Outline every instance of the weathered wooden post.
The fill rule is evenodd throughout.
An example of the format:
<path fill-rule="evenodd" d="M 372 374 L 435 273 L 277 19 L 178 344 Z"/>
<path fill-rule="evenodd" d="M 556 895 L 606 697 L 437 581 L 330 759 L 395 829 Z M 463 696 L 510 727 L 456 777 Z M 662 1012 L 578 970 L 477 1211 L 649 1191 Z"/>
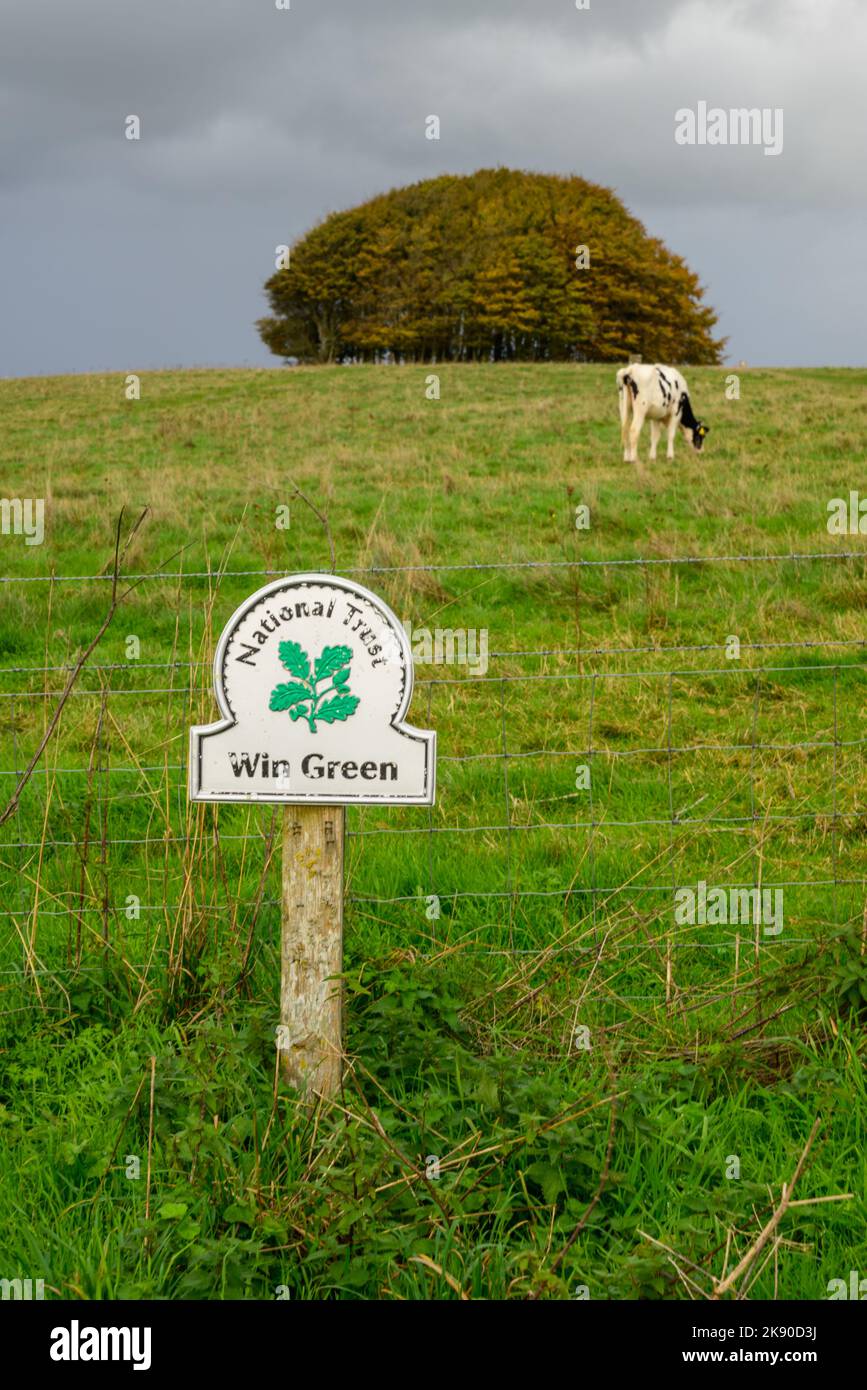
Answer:
<path fill-rule="evenodd" d="M 198 802 L 284 802 L 280 1019 L 276 1033 L 283 1077 L 309 1095 L 331 1096 L 340 1085 L 342 1073 L 342 1001 L 344 808 L 347 804 L 430 805 L 435 795 L 436 734 L 404 723 L 413 690 L 412 658 L 404 628 L 386 604 L 368 589 L 333 575 L 301 574 L 276 581 L 255 593 L 236 610 L 223 631 L 214 661 L 214 690 L 222 718 L 215 724 L 194 727 L 190 732 L 189 796 Z"/>
<path fill-rule="evenodd" d="M 343 936 L 343 864 L 345 812 L 343 806 L 286 807 L 283 814 L 281 983 L 279 1044 L 284 1078 L 300 1089 L 328 1095 L 339 1089 L 342 1072 L 342 1001 L 339 976 L 342 970 Z"/>

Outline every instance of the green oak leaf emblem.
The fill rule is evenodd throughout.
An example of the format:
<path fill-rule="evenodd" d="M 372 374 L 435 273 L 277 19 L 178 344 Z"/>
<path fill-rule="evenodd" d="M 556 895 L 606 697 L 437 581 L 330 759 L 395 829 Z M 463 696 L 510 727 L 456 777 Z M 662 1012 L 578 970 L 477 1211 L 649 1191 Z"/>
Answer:
<path fill-rule="evenodd" d="M 326 646 L 312 665 L 308 655 L 296 641 L 283 641 L 278 648 L 281 664 L 296 679 L 277 685 L 271 693 L 268 707 L 273 711 L 288 711 L 292 720 L 305 719 L 312 734 L 317 733 L 317 720 L 329 725 L 347 720 L 355 711 L 361 699 L 348 690 L 352 649 L 345 645 Z M 317 687 L 330 680 L 322 690 Z"/>

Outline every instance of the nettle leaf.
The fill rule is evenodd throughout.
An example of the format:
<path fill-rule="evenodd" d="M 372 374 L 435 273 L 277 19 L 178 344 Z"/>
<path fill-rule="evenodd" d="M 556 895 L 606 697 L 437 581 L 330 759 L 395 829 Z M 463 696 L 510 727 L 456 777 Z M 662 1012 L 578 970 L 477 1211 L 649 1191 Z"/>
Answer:
<path fill-rule="evenodd" d="M 346 668 L 335 673 L 333 677 L 333 685 L 339 689 L 342 689 L 347 684 L 349 677 L 349 669 L 347 666 Z"/>
<path fill-rule="evenodd" d="M 554 1205 L 560 1193 L 567 1189 L 560 1169 L 550 1163 L 542 1161 L 536 1161 L 526 1171 L 526 1176 L 541 1187 L 545 1202 L 550 1205 Z"/>
<path fill-rule="evenodd" d="M 329 724 L 345 720 L 354 713 L 360 701 L 360 697 L 345 693 L 337 695 L 323 704 L 316 712 L 315 718 Z"/>
<path fill-rule="evenodd" d="M 226 1207 L 222 1214 L 224 1222 L 239 1223 L 251 1226 L 256 1222 L 255 1208 L 248 1204 L 240 1203 L 233 1203 Z"/>
<path fill-rule="evenodd" d="M 271 693 L 268 707 L 273 711 L 282 711 L 291 709 L 300 702 L 311 698 L 310 689 L 306 686 L 296 681 L 283 684 L 279 684 Z"/>
<path fill-rule="evenodd" d="M 167 1201 L 162 1204 L 159 1209 L 158 1214 L 161 1218 L 168 1220 L 177 1220 L 185 1216 L 188 1210 L 187 1203 Z"/>
<path fill-rule="evenodd" d="M 315 677 L 317 681 L 321 680 L 348 665 L 352 658 L 352 649 L 347 646 L 339 645 L 325 647 L 315 663 Z"/>
<path fill-rule="evenodd" d="M 310 670 L 310 664 L 308 656 L 299 643 L 292 641 L 284 641 L 279 644 L 278 650 L 281 663 L 291 674 L 305 680 L 309 678 Z"/>

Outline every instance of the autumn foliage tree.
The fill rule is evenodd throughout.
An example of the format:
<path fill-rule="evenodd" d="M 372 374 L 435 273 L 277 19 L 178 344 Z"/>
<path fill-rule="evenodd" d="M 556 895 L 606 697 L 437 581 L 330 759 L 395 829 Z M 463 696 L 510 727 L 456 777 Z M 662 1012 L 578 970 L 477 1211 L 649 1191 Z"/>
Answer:
<path fill-rule="evenodd" d="M 695 274 L 634 218 L 611 191 L 578 178 L 518 172 L 502 168 L 463 176 L 443 176 L 383 194 L 356 208 L 330 215 L 292 247 L 288 266 L 275 272 L 265 285 L 272 313 L 257 324 L 264 342 L 276 355 L 320 362 L 377 361 L 622 360 L 631 354 L 674 363 L 718 363 L 725 342 L 712 336 L 717 315 L 702 302 L 703 290 Z"/>

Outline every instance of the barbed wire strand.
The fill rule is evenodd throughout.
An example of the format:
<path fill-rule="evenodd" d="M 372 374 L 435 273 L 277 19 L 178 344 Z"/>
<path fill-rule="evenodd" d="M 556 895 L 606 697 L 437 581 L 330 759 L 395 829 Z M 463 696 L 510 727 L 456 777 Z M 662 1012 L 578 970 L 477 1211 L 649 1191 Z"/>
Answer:
<path fill-rule="evenodd" d="M 719 563 L 776 563 L 855 559 L 867 559 L 866 549 L 853 551 L 830 551 L 659 557 L 655 556 L 600 559 L 476 562 L 453 564 L 418 564 L 398 566 L 354 566 L 338 571 L 342 575 L 508 571 L 515 570 L 551 570 L 593 568 L 613 568 L 674 565 L 697 565 Z M 243 570 L 159 571 L 126 575 L 128 580 L 185 579 L 221 580 L 229 578 L 280 578 L 290 576 L 292 571 L 267 569 Z M 39 576 L 0 576 L 0 583 L 77 583 L 110 581 L 111 576 L 105 574 L 65 575 L 50 574 Z"/>

